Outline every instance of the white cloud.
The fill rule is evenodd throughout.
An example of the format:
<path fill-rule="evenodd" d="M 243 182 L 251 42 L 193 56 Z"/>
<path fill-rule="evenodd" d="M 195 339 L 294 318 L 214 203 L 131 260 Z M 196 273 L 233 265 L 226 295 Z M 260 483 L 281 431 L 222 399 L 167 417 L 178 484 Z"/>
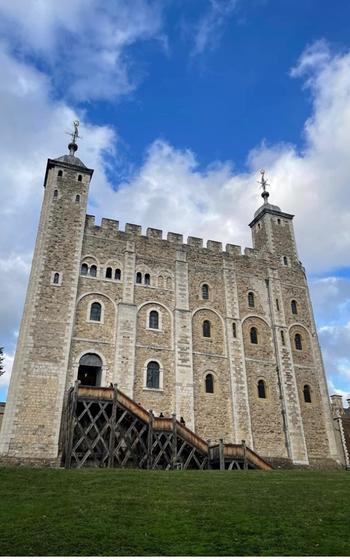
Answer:
<path fill-rule="evenodd" d="M 106 2 L 99 0 L 27 0 L 24 4 L 23 0 L 0 0 L 0 29 L 4 38 L 14 47 L 14 51 L 34 57 L 51 72 L 55 79 L 55 85 L 64 93 L 79 101 L 113 98 L 130 92 L 135 88 L 141 76 L 133 66 L 133 62 L 127 52 L 129 47 L 137 42 L 155 38 L 162 44 L 166 44 L 166 39 L 161 32 L 162 20 L 162 3 L 158 0 L 113 0 Z"/>
<path fill-rule="evenodd" d="M 223 29 L 229 18 L 235 10 L 238 0 L 209 0 L 209 5 L 207 10 L 202 15 L 194 27 L 192 31 L 194 34 L 192 39 L 194 44 L 192 51 L 193 56 L 199 55 L 208 49 L 211 50 L 215 48 L 220 40 Z"/>

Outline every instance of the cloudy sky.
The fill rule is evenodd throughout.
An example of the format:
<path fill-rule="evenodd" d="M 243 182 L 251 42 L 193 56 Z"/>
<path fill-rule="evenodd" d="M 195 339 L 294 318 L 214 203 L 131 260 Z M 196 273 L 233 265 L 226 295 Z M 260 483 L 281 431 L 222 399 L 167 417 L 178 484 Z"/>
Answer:
<path fill-rule="evenodd" d="M 81 137 L 78 156 L 95 171 L 90 194 L 89 213 L 121 220 L 122 227 L 126 221 L 247 246 L 251 245 L 248 224 L 260 202 L 257 182 L 259 168 L 267 168 L 272 202 L 296 216 L 294 222 L 300 256 L 307 270 L 331 393 L 350 394 L 350 199 L 348 192 L 350 181 L 350 37 L 348 31 L 350 5 L 347 0 L 322 1 L 318 0 L 149 0 L 0 0 L 0 178 L 1 200 L 0 287 L 0 344 L 6 351 L 6 374 L 0 378 L 0 400 L 5 400 L 33 250 L 42 197 L 46 159 L 66 153 L 67 133 L 74 118 L 81 120 Z"/>

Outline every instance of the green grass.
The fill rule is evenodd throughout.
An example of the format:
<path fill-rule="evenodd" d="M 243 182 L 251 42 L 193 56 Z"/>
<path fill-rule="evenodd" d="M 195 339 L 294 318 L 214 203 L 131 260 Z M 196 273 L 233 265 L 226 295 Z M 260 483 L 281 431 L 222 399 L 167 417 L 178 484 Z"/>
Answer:
<path fill-rule="evenodd" d="M 266 473 L 258 471 L 241 472 L 197 471 L 180 472 L 120 470 L 60 470 L 0 469 L 0 555 L 80 556 L 123 555 L 339 555 L 350 555 L 350 472 L 277 471 Z"/>

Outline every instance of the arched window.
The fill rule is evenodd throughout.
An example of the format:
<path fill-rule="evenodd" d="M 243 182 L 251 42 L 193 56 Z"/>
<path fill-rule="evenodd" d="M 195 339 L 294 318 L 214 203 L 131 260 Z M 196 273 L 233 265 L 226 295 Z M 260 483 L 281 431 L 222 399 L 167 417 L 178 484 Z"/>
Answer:
<path fill-rule="evenodd" d="M 75 198 L 75 202 L 78 203 L 80 203 L 80 196 L 78 193 Z"/>
<path fill-rule="evenodd" d="M 120 269 L 116 269 L 115 272 L 114 276 L 115 280 L 116 280 L 120 281 L 121 279 L 121 271 Z"/>
<path fill-rule="evenodd" d="M 259 380 L 257 385 L 258 391 L 258 397 L 264 399 L 266 398 L 266 390 L 265 383 L 263 380 Z"/>
<path fill-rule="evenodd" d="M 102 362 L 100 357 L 97 354 L 89 353 L 81 357 L 79 363 L 78 376 L 78 380 L 80 380 L 82 385 L 91 386 L 98 386 L 101 384 Z"/>
<path fill-rule="evenodd" d="M 90 320 L 93 321 L 97 321 L 97 322 L 101 321 L 101 312 L 102 308 L 100 303 L 96 302 L 93 302 L 90 309 Z"/>
<path fill-rule="evenodd" d="M 145 286 L 146 285 L 150 285 L 150 274 L 146 273 L 144 279 Z"/>
<path fill-rule="evenodd" d="M 81 182 L 82 180 L 82 175 L 78 175 L 78 181 Z"/>
<path fill-rule="evenodd" d="M 95 277 L 97 276 L 97 269 L 96 265 L 92 265 L 90 268 L 90 276 Z"/>
<path fill-rule="evenodd" d="M 142 276 L 141 272 L 137 272 L 136 275 L 136 282 L 137 284 L 141 284 L 142 282 Z"/>
<path fill-rule="evenodd" d="M 157 311 L 153 310 L 152 310 L 149 315 L 149 328 L 155 329 L 159 329 L 159 315 Z"/>
<path fill-rule="evenodd" d="M 298 312 L 297 308 L 297 304 L 296 300 L 292 300 L 291 303 L 291 308 L 292 314 L 295 314 L 295 316 Z"/>
<path fill-rule="evenodd" d="M 258 344 L 258 334 L 257 329 L 256 327 L 252 327 L 250 330 L 250 340 L 252 344 Z"/>
<path fill-rule="evenodd" d="M 202 299 L 208 300 L 209 298 L 209 286 L 207 284 L 203 284 L 202 287 Z"/>
<path fill-rule="evenodd" d="M 160 368 L 159 364 L 155 361 L 150 361 L 147 366 L 147 370 L 146 387 L 149 388 L 157 389 L 159 388 L 160 376 Z"/>
<path fill-rule="evenodd" d="M 212 374 L 210 373 L 208 373 L 205 378 L 205 392 L 208 393 L 214 393 L 214 378 Z"/>
<path fill-rule="evenodd" d="M 53 283 L 55 284 L 59 284 L 59 280 L 60 276 L 58 272 L 57 271 L 54 275 L 53 279 Z"/>
<path fill-rule="evenodd" d="M 232 333 L 234 338 L 238 337 L 237 336 L 236 325 L 236 323 L 233 323 L 232 326 Z"/>
<path fill-rule="evenodd" d="M 296 333 L 294 338 L 295 342 L 295 348 L 298 350 L 302 350 L 302 338 L 300 334 L 298 333 Z"/>
<path fill-rule="evenodd" d="M 58 177 L 62 177 L 63 176 L 63 172 L 64 171 L 60 170 L 58 172 Z"/>
<path fill-rule="evenodd" d="M 208 320 L 204 320 L 203 323 L 203 337 L 210 337 L 211 335 L 211 328 L 210 321 Z"/>
<path fill-rule="evenodd" d="M 248 306 L 250 307 L 254 307 L 255 305 L 254 298 L 254 294 L 253 292 L 249 292 L 248 295 Z"/>
<path fill-rule="evenodd" d="M 83 275 L 87 275 L 88 273 L 88 265 L 85 263 L 84 262 L 81 266 L 81 274 Z"/>
<path fill-rule="evenodd" d="M 285 340 L 284 333 L 285 332 L 281 331 L 281 341 L 283 346 L 285 346 Z"/>
<path fill-rule="evenodd" d="M 58 198 L 58 191 L 59 190 L 55 189 L 53 194 L 53 198 L 56 199 Z"/>
<path fill-rule="evenodd" d="M 304 402 L 309 403 L 311 403 L 311 393 L 310 386 L 306 384 L 303 389 Z"/>
<path fill-rule="evenodd" d="M 286 266 L 288 266 L 288 259 L 285 255 L 283 258 L 283 264 Z"/>
<path fill-rule="evenodd" d="M 113 278 L 112 277 L 112 269 L 111 267 L 107 267 L 106 270 L 105 277 L 109 279 Z"/>

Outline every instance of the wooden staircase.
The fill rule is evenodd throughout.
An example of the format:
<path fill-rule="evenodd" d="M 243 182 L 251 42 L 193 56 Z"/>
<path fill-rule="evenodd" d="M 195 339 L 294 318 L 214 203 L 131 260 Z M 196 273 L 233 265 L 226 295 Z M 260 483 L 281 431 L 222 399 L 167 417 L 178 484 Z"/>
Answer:
<path fill-rule="evenodd" d="M 272 470 L 271 465 L 244 444 L 224 444 L 222 440 L 217 444 L 211 445 L 176 419 L 175 414 L 170 418 L 156 417 L 115 387 L 92 387 L 82 386 L 77 383 L 67 393 L 65 412 L 61 435 L 61 442 L 63 463 L 66 468 L 97 467 L 130 467 L 146 469 L 219 469 L 223 470 L 244 469 Z"/>

